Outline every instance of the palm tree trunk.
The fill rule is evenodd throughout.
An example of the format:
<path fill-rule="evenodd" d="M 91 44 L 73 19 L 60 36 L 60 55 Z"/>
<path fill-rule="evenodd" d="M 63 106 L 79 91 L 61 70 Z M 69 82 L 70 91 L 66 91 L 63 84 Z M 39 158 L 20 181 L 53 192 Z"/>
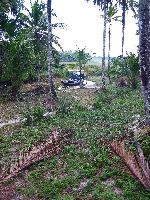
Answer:
<path fill-rule="evenodd" d="M 52 0 L 47 0 L 47 7 L 48 23 L 48 72 L 49 82 L 50 92 L 52 99 L 57 99 L 57 95 L 55 89 L 53 80 L 52 67 L 52 63 L 53 59 L 52 54 L 52 30 L 51 15 L 51 8 Z"/>
<path fill-rule="evenodd" d="M 101 73 L 102 77 L 102 86 L 105 90 L 105 53 L 106 39 L 106 25 L 107 21 L 106 23 L 107 18 L 106 20 L 107 16 L 107 13 L 106 0 L 104 0 L 104 22 L 103 37 L 103 51 L 102 66 L 102 75 Z"/>
<path fill-rule="evenodd" d="M 150 127 L 150 0 L 140 0 L 139 15 L 139 27 L 140 31 L 139 46 L 139 51 L 140 65 L 141 73 L 142 87 L 142 91 L 144 99 L 144 103 L 147 120 L 147 123 Z"/>
<path fill-rule="evenodd" d="M 1 57 L 0 60 L 0 82 L 2 77 L 3 72 L 3 68 L 1 60 Z"/>
<path fill-rule="evenodd" d="M 108 33 L 109 39 L 109 44 L 108 57 L 108 75 L 109 83 L 111 83 L 110 74 L 110 54 L 111 40 L 111 19 L 109 19 L 109 29 Z"/>
<path fill-rule="evenodd" d="M 122 57 L 124 54 L 124 45 L 125 31 L 125 19 L 126 9 L 125 11 L 126 7 L 126 0 L 122 0 Z"/>

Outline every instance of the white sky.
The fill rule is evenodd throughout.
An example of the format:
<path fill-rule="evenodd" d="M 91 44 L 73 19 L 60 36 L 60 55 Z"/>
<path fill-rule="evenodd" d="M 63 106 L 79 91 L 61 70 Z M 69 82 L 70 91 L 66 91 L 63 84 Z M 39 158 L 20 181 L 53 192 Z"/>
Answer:
<path fill-rule="evenodd" d="M 86 2 L 86 0 L 52 0 L 52 8 L 57 15 L 57 18 L 53 16 L 53 22 L 61 22 L 66 24 L 68 28 L 62 29 L 59 28 L 53 31 L 54 34 L 61 38 L 59 42 L 65 51 L 71 50 L 73 51 L 77 49 L 77 47 L 82 48 L 86 47 L 86 51 L 90 53 L 96 53 L 96 56 L 102 56 L 103 42 L 103 19 L 100 18 L 100 12 L 97 6 L 93 6 L 93 0 L 89 3 Z M 133 18 L 131 13 L 128 13 L 126 19 L 125 42 L 125 52 L 132 52 L 137 53 L 138 38 L 135 34 L 138 28 L 136 24 L 136 20 Z M 122 33 L 121 35 L 122 29 L 121 22 L 112 22 L 111 49 L 111 56 L 117 56 L 121 54 L 121 39 Z M 30 7 L 30 0 L 25 0 L 25 5 Z M 108 47 L 108 40 L 105 46 Z M 43 0 L 44 3 L 47 0 Z M 31 1 L 34 2 L 34 0 Z"/>

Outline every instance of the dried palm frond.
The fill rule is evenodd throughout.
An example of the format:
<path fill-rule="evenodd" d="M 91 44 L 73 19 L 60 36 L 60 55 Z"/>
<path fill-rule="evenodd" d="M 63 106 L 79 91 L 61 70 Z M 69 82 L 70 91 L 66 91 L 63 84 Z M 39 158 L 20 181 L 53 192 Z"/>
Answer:
<path fill-rule="evenodd" d="M 25 153 L 20 153 L 18 160 L 14 163 L 11 164 L 10 168 L 6 174 L 6 171 L 4 176 L 4 172 L 1 178 L 1 182 L 3 182 L 15 176 L 22 170 L 28 167 L 32 164 L 36 162 L 40 161 L 44 159 L 60 153 L 65 145 L 69 143 L 69 139 L 73 134 L 73 130 L 69 129 L 70 130 L 65 130 L 57 129 L 53 131 L 52 132 L 48 138 L 45 142 L 40 142 L 35 145 L 32 146 L 30 151 L 29 151 Z"/>
<path fill-rule="evenodd" d="M 124 141 L 123 141 L 120 143 L 116 141 L 112 141 L 110 144 L 111 149 L 115 152 L 114 153 L 118 155 L 123 161 L 135 178 L 140 181 L 141 185 L 142 184 L 145 189 L 150 190 L 150 170 L 148 164 L 148 163 L 145 158 L 142 150 L 139 144 L 138 144 L 137 148 L 138 150 L 138 154 L 134 155 L 130 150 L 126 151 L 125 148 Z"/>

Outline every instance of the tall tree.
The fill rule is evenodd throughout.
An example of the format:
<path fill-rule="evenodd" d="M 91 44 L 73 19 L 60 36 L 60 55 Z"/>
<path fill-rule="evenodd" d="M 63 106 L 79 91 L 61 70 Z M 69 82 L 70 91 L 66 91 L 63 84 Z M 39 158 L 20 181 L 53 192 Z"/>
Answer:
<path fill-rule="evenodd" d="M 108 75 L 109 83 L 111 82 L 110 75 L 110 66 L 111 58 L 110 60 L 111 46 L 111 32 L 112 20 L 117 21 L 119 21 L 120 16 L 116 16 L 117 11 L 118 12 L 116 3 L 115 5 L 110 6 L 107 13 L 107 22 L 109 23 L 108 36 L 108 45 L 109 43 L 108 47 L 109 45 L 108 52 Z"/>
<path fill-rule="evenodd" d="M 51 6 L 52 4 L 52 0 L 47 0 L 47 7 L 48 23 L 48 73 L 49 81 L 50 93 L 53 100 L 57 99 L 57 95 L 55 89 L 53 80 L 52 65 L 53 60 L 52 49 L 52 10 Z"/>
<path fill-rule="evenodd" d="M 104 21 L 103 36 L 103 51 L 102 66 L 102 70 L 101 74 L 102 78 L 102 86 L 105 90 L 106 83 L 105 76 L 105 55 L 106 47 L 105 49 L 106 45 L 106 32 L 107 16 L 107 11 L 109 7 L 112 3 L 112 0 L 94 0 L 93 3 L 96 4 L 101 7 L 101 8 L 104 13 Z"/>
<path fill-rule="evenodd" d="M 106 82 L 105 77 L 105 58 L 106 44 L 106 31 L 107 17 L 107 13 L 106 0 L 104 0 L 104 9 L 103 7 L 104 11 L 104 21 L 103 36 L 103 51 L 102 66 L 102 86 L 105 90 L 105 83 L 106 85 L 105 80 Z"/>
<path fill-rule="evenodd" d="M 122 57 L 124 54 L 124 47 L 125 33 L 125 20 L 126 14 L 127 0 L 119 0 L 119 2 L 122 8 Z"/>
<path fill-rule="evenodd" d="M 142 86 L 142 90 L 144 98 L 144 102 L 145 110 L 147 118 L 147 123 L 150 127 L 150 0 L 140 0 L 139 3 L 139 31 L 140 35 L 139 42 L 139 50 L 140 66 L 141 72 Z"/>

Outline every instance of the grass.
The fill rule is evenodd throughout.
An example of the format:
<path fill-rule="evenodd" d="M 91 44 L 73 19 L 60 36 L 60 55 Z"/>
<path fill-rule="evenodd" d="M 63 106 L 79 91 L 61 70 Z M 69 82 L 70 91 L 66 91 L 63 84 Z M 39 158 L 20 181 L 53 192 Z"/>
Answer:
<path fill-rule="evenodd" d="M 143 119 L 144 117 L 143 101 L 140 90 L 133 91 L 129 89 L 121 89 L 110 86 L 107 91 L 101 91 L 94 93 L 95 97 L 91 96 L 88 98 L 93 98 L 89 108 L 89 100 L 83 103 L 82 99 L 77 102 L 73 99 L 68 97 L 68 93 L 60 95 L 66 95 L 60 103 L 60 107 L 59 111 L 56 115 L 49 119 L 37 118 L 32 123 L 11 127 L 8 129 L 3 128 L 1 134 L 1 145 L 0 152 L 2 157 L 1 164 L 3 168 L 9 165 L 11 160 L 15 160 L 18 152 L 21 151 L 27 151 L 36 141 L 45 140 L 52 129 L 57 127 L 64 128 L 72 128 L 75 130 L 75 134 L 72 139 L 73 144 L 66 147 L 61 154 L 45 160 L 41 162 L 36 163 L 28 168 L 26 172 L 22 172 L 19 177 L 26 181 L 26 184 L 21 184 L 17 186 L 17 191 L 22 194 L 30 198 L 39 199 L 39 198 L 56 200 L 67 200 L 83 199 L 123 200 L 147 200 L 150 198 L 150 194 L 142 188 L 142 187 L 126 170 L 118 157 L 112 154 L 107 146 L 103 146 L 100 142 L 100 138 L 118 138 L 127 135 L 132 135 L 132 133 L 128 127 L 133 121 L 135 115 L 139 114 Z M 145 153 L 148 155 L 149 149 L 149 143 L 147 138 L 142 137 L 141 139 Z M 73 98 L 80 95 L 73 92 Z M 112 181 L 111 184 L 107 184 L 108 179 Z M 14 184 L 17 178 L 12 181 Z M 65 108 L 67 112 L 63 112 Z"/>

